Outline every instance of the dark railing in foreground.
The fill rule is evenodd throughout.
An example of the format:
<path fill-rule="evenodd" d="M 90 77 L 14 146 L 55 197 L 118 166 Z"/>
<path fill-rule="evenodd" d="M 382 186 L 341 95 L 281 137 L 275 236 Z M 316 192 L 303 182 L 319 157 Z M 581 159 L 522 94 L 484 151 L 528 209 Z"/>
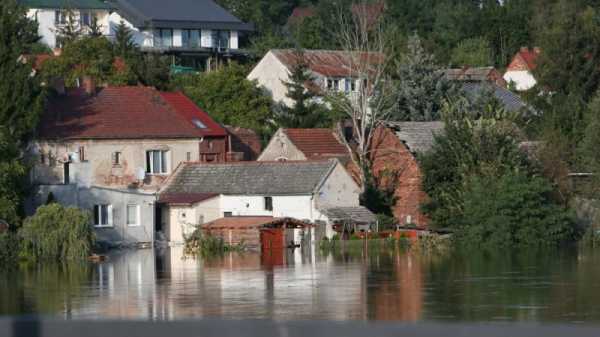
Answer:
<path fill-rule="evenodd" d="M 338 322 L 316 321 L 281 322 L 255 320 L 234 321 L 218 320 L 176 321 L 172 322 L 122 321 L 65 321 L 52 319 L 29 317 L 31 318 L 0 318 L 0 336 L 5 337 L 175 337 L 325 337 L 465 337 L 529 337 L 533 336 L 554 337 L 600 337 L 600 327 L 576 325 L 537 325 L 515 324 L 454 324 L 426 323 L 404 324 L 396 323 Z"/>

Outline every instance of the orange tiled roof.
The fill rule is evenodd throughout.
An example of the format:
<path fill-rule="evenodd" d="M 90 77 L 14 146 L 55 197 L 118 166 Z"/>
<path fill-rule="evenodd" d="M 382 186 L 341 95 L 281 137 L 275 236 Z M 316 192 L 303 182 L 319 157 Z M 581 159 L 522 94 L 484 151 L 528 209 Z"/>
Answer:
<path fill-rule="evenodd" d="M 326 157 L 336 157 L 348 155 L 348 152 L 345 146 L 340 143 L 333 133 L 331 129 L 322 128 L 320 129 L 283 129 L 283 131 L 291 141 L 308 159 L 312 159 Z"/>

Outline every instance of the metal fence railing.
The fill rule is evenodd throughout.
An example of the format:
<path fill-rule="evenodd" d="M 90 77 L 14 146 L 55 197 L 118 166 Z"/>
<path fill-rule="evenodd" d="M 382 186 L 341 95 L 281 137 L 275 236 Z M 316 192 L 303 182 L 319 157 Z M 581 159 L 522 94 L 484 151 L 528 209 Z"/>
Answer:
<path fill-rule="evenodd" d="M 546 337 L 600 337 L 600 327 L 576 325 L 537 325 L 515 324 L 458 324 L 424 323 L 344 322 L 312 321 L 284 322 L 253 320 L 229 321 L 225 320 L 165 321 L 152 322 L 142 321 L 108 321 L 104 320 L 90 321 L 67 321 L 44 318 L 29 317 L 25 318 L 0 318 L 0 336 L 5 337 L 205 337 L 365 337 L 517 337 L 541 336 Z"/>

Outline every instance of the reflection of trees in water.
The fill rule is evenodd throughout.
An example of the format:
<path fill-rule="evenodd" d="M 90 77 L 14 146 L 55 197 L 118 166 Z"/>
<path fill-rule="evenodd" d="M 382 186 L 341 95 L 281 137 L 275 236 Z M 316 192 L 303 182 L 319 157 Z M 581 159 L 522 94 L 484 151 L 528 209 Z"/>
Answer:
<path fill-rule="evenodd" d="M 83 286 L 89 282 L 91 268 L 88 263 L 64 264 L 43 263 L 35 265 L 25 265 L 0 273 L 0 315 L 15 315 L 32 312 L 44 314 L 63 314 L 68 317 L 73 306 L 73 299 L 81 297 L 84 290 Z"/>
<path fill-rule="evenodd" d="M 582 308 L 572 305 L 571 299 L 572 295 L 589 296 L 589 291 L 564 288 L 571 278 L 578 273 L 572 269 L 576 268 L 588 271 L 596 269 L 600 266 L 579 266 L 576 257 L 577 251 L 570 249 L 530 249 L 526 250 L 470 251 L 454 252 L 446 256 L 441 263 L 424 266 L 425 277 L 428 281 L 428 295 L 426 301 L 430 304 L 426 309 L 428 318 L 473 321 L 505 320 L 530 321 L 547 320 L 555 318 L 553 312 L 567 313 L 582 312 Z M 556 296 L 557 292 L 565 291 L 563 295 Z M 588 288 L 590 284 L 582 286 Z"/>

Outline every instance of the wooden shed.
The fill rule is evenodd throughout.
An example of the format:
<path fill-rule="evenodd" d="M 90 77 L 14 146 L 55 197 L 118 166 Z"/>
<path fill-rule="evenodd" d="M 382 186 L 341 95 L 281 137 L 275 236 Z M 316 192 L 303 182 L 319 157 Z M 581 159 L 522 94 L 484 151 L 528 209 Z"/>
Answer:
<path fill-rule="evenodd" d="M 249 248 L 266 250 L 267 249 L 283 249 L 295 244 L 293 239 L 295 235 L 294 231 L 299 230 L 309 232 L 307 229 L 314 225 L 298 220 L 290 218 L 277 218 L 266 216 L 237 216 L 235 217 L 224 217 L 202 225 L 202 231 L 206 234 L 222 238 L 228 245 L 236 245 L 242 243 Z"/>

